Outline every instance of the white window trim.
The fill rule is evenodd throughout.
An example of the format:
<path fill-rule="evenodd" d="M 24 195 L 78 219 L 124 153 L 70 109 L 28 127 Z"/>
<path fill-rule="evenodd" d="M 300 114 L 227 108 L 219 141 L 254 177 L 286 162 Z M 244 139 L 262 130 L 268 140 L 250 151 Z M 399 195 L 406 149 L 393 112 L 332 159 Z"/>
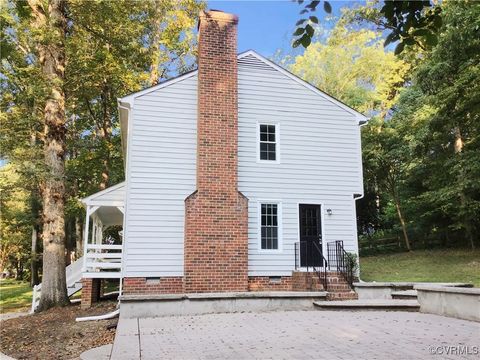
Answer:
<path fill-rule="evenodd" d="M 268 164 L 280 164 L 280 155 L 281 151 L 280 146 L 280 122 L 264 121 L 256 121 L 256 139 L 255 143 L 256 149 L 256 159 L 257 163 Z M 264 160 L 260 159 L 260 125 L 274 125 L 275 127 L 276 160 Z"/>
<path fill-rule="evenodd" d="M 263 200 L 258 200 L 257 203 L 257 251 L 260 253 L 283 253 L 283 221 L 282 219 L 283 215 L 282 202 L 279 200 L 271 200 L 265 199 Z M 278 249 L 262 249 L 261 238 L 261 204 L 277 204 L 278 240 Z"/>

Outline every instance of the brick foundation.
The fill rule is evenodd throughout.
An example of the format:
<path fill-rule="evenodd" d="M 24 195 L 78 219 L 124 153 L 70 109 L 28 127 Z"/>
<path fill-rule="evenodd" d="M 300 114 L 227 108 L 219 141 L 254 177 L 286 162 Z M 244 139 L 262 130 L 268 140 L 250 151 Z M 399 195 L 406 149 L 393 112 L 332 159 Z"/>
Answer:
<path fill-rule="evenodd" d="M 126 295 L 141 294 L 176 294 L 184 292 L 183 283 L 183 277 L 172 277 L 150 278 L 133 278 L 124 278 L 123 282 L 122 293 Z"/>
<path fill-rule="evenodd" d="M 292 291 L 292 277 L 288 276 L 277 277 L 261 276 L 254 276 L 248 278 L 248 291 Z"/>
<path fill-rule="evenodd" d="M 100 299 L 101 287 L 101 283 L 102 283 L 101 279 L 83 278 L 82 281 L 81 304 L 81 308 L 85 309 L 86 308 L 90 308 L 94 302 L 96 302 Z"/>
<path fill-rule="evenodd" d="M 324 291 L 323 285 L 320 281 L 318 274 L 311 272 L 304 272 L 296 271 L 292 273 L 292 291 Z"/>

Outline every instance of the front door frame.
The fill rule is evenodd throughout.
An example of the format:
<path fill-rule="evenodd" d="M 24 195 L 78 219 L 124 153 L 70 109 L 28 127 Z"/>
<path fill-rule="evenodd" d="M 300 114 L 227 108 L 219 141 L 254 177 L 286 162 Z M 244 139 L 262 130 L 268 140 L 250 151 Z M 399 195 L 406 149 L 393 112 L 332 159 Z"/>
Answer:
<path fill-rule="evenodd" d="M 320 214 L 322 242 L 322 253 L 325 258 L 326 251 L 326 246 L 327 242 L 325 236 L 325 217 L 324 213 L 325 205 L 322 201 L 313 201 L 310 200 L 306 201 L 298 201 L 296 205 L 297 233 L 297 241 L 300 242 L 300 205 L 313 205 L 320 206 Z M 306 271 L 307 267 L 300 267 L 296 270 Z M 300 259 L 298 263 L 301 263 Z"/>

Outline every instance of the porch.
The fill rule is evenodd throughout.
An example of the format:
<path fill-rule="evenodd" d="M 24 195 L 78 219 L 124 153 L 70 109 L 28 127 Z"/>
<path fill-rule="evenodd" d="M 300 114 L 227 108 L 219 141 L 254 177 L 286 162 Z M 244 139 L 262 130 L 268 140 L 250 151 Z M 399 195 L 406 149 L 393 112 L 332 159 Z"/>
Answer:
<path fill-rule="evenodd" d="M 123 243 L 123 230 L 125 183 L 123 182 L 94 194 L 82 200 L 86 208 L 86 213 L 84 237 L 84 251 L 82 271 L 82 279 L 110 279 L 121 278 L 122 255 Z"/>

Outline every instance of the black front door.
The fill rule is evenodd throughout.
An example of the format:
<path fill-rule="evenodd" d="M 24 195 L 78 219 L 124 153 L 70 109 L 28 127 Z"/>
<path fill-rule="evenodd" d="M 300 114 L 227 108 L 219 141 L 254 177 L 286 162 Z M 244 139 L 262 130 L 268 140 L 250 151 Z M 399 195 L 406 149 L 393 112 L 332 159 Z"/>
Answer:
<path fill-rule="evenodd" d="M 300 242 L 300 261 L 301 267 L 318 266 L 323 265 L 322 258 L 322 245 L 321 212 L 321 205 L 312 205 L 300 204 L 299 207 Z"/>

